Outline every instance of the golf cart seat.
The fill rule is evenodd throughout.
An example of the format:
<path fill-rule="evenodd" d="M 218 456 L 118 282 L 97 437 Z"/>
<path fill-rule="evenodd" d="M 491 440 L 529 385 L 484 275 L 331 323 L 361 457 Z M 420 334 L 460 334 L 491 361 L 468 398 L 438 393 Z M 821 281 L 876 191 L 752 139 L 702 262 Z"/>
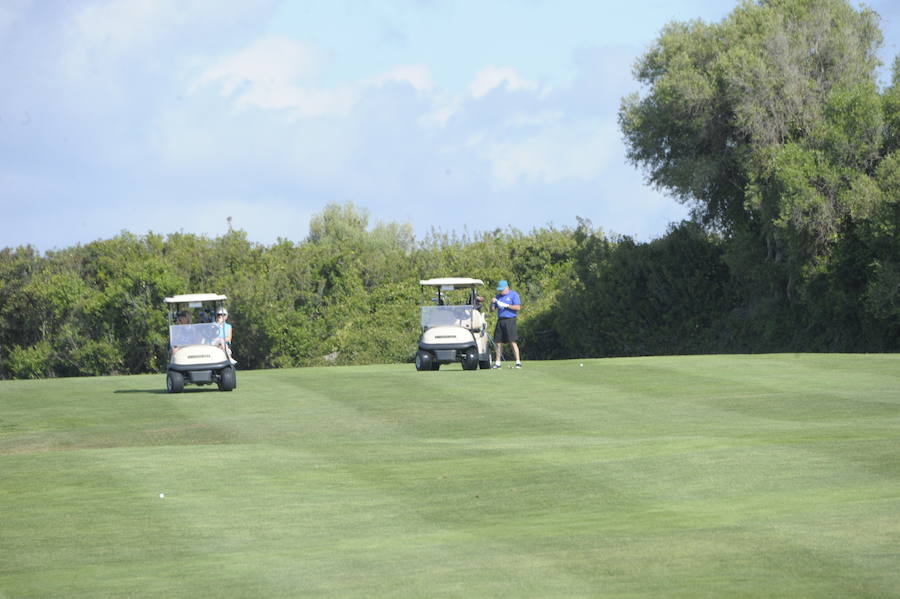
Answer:
<path fill-rule="evenodd" d="M 447 326 L 468 327 L 471 319 L 471 308 L 463 306 L 450 306 L 440 305 L 438 306 L 429 306 L 421 308 L 421 323 L 423 327 Z"/>
<path fill-rule="evenodd" d="M 429 310 L 428 323 L 429 326 L 452 326 L 459 327 L 474 331 L 480 331 L 486 322 L 481 312 L 469 306 L 438 306 Z"/>

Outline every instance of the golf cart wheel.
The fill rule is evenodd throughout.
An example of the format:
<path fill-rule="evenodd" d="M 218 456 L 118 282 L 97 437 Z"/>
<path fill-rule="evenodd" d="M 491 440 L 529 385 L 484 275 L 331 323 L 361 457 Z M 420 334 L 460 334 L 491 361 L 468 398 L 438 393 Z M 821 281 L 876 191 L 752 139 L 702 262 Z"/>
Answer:
<path fill-rule="evenodd" d="M 227 367 L 222 369 L 218 383 L 218 387 L 220 391 L 232 391 L 236 386 L 236 374 L 233 367 Z"/>
<path fill-rule="evenodd" d="M 435 362 L 432 355 L 428 352 L 423 350 L 418 350 L 416 354 L 415 361 L 416 369 L 419 371 L 426 371 L 433 370 L 433 366 Z"/>
<path fill-rule="evenodd" d="M 174 371 L 168 371 L 166 383 L 168 393 L 182 393 L 184 386 L 184 378 L 182 373 Z"/>
<path fill-rule="evenodd" d="M 462 365 L 464 370 L 476 370 L 478 366 L 479 358 L 478 354 L 477 349 L 473 347 L 467 350 L 463 358 Z"/>
<path fill-rule="evenodd" d="M 483 360 L 479 361 L 479 365 L 480 369 L 490 369 L 491 365 L 491 363 L 490 359 L 486 360 Z"/>

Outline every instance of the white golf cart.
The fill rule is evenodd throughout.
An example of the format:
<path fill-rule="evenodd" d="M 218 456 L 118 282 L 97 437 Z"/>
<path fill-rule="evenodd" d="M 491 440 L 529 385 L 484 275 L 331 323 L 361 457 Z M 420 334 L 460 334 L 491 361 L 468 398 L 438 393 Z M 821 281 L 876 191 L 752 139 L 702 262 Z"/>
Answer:
<path fill-rule="evenodd" d="M 181 393 L 186 383 L 201 385 L 216 383 L 220 391 L 230 391 L 237 387 L 235 369 L 224 340 L 220 337 L 219 328 L 215 321 L 215 313 L 223 307 L 227 296 L 215 294 L 186 294 L 163 299 L 169 308 L 168 312 L 170 339 L 170 357 L 167 369 L 166 385 L 168 393 Z"/>
<path fill-rule="evenodd" d="M 465 370 L 485 369 L 490 367 L 491 359 L 489 351 L 486 321 L 481 311 L 481 302 L 475 290 L 484 283 L 479 279 L 463 278 L 437 278 L 419 281 L 422 288 L 434 288 L 432 300 L 435 305 L 421 306 L 421 323 L 422 331 L 415 360 L 416 369 L 420 371 L 439 370 L 441 364 L 460 362 Z"/>

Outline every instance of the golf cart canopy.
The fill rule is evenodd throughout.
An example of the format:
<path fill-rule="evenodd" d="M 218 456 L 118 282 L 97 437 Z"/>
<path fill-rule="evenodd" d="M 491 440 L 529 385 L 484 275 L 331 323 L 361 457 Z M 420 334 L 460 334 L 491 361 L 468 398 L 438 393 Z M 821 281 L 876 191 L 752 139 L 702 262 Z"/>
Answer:
<path fill-rule="evenodd" d="M 469 278 L 458 278 L 451 277 L 447 278 L 437 278 L 425 280 L 420 280 L 420 286 L 426 286 L 439 287 L 444 290 L 461 289 L 474 287 L 484 284 L 482 280 Z"/>
<path fill-rule="evenodd" d="M 226 295 L 212 294 L 186 294 L 182 295 L 178 295 L 171 297 L 164 298 L 164 302 L 168 304 L 200 302 L 215 301 L 222 301 L 227 299 Z"/>

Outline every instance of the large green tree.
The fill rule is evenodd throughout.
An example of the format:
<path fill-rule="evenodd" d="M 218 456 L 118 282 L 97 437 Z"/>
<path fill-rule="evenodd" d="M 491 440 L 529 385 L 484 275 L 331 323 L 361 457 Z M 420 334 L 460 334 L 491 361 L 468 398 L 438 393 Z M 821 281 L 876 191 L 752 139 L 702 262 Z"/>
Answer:
<path fill-rule="evenodd" d="M 877 15 L 869 9 L 856 10 L 844 0 L 773 0 L 743 3 L 719 24 L 677 23 L 668 24 L 652 48 L 638 60 L 634 75 L 648 90 L 623 99 L 619 119 L 627 143 L 629 160 L 645 169 L 650 182 L 692 206 L 697 219 L 732 237 L 749 236 L 759 249 L 752 258 L 735 259 L 735 266 L 751 271 L 758 252 L 774 267 L 767 272 L 789 296 L 796 281 L 822 267 L 852 220 L 867 218 L 884 198 L 871 178 L 881 156 L 884 119 L 875 76 L 876 52 L 881 42 Z"/>
<path fill-rule="evenodd" d="M 742 312 L 757 315 L 757 325 L 746 332 L 768 338 L 761 347 L 818 350 L 871 350 L 895 347 L 900 327 L 896 298 L 900 261 L 897 257 L 897 153 L 900 142 L 900 105 L 896 69 L 892 86 L 881 92 L 877 86 L 876 53 L 881 43 L 877 14 L 866 8 L 857 9 L 845 0 L 761 0 L 743 2 L 721 23 L 669 23 L 651 48 L 637 62 L 634 73 L 645 91 L 624 98 L 618 114 L 631 162 L 644 169 L 650 182 L 692 208 L 696 220 L 724 237 L 723 258 L 733 275 L 735 288 L 745 299 Z"/>

